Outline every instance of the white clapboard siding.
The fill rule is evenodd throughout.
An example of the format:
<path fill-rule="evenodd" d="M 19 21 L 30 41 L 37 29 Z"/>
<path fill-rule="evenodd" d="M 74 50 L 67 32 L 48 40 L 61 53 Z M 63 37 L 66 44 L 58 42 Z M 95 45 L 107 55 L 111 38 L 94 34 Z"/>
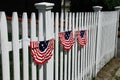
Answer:
<path fill-rule="evenodd" d="M 35 16 L 36 18 L 35 13 L 32 13 L 31 16 L 31 32 L 30 36 L 31 34 L 31 39 L 29 40 L 33 41 L 36 41 L 36 20 Z M 31 60 L 32 62 L 32 80 L 37 80 L 37 74 L 36 69 L 36 65 L 33 61 L 34 60 Z"/>
<path fill-rule="evenodd" d="M 8 37 L 7 24 L 5 13 L 6 12 L 0 12 L 0 35 L 1 39 L 0 37 L 1 41 L 1 49 L 2 63 L 2 74 L 3 80 L 10 80 L 10 71 L 9 60 L 9 56 L 8 43 Z"/>
<path fill-rule="evenodd" d="M 13 55 L 14 69 L 14 80 L 20 80 L 20 62 L 19 49 L 19 45 L 18 47 L 19 43 L 19 30 L 18 26 L 19 28 L 18 17 L 17 12 L 13 12 L 12 19 L 12 40 L 13 44 L 12 42 L 13 51 Z"/>
<path fill-rule="evenodd" d="M 29 80 L 29 70 L 28 63 L 29 65 L 28 59 L 29 55 L 28 54 L 28 24 L 27 20 L 28 22 L 27 17 L 27 13 L 23 13 L 22 20 L 22 35 L 23 43 L 22 41 L 23 51 L 23 80 Z M 26 69 L 26 67 L 27 67 L 27 68 Z"/>

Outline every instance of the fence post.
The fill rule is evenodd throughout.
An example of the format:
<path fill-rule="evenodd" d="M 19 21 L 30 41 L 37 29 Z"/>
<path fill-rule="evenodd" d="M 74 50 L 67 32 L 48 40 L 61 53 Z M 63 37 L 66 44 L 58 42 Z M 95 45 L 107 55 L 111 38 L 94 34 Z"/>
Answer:
<path fill-rule="evenodd" d="M 101 39 L 102 35 L 101 34 L 102 30 L 101 23 L 101 14 L 102 6 L 93 6 L 94 13 L 95 11 L 98 15 L 98 24 L 97 35 L 97 39 L 96 52 L 96 56 L 95 54 L 96 58 L 95 61 L 96 59 L 96 74 L 94 75 L 97 75 L 97 73 L 99 70 L 99 61 L 101 60 L 99 60 L 101 52 Z"/>
<path fill-rule="evenodd" d="M 120 36 L 120 35 L 117 35 L 120 33 L 120 29 L 118 28 L 120 28 L 119 24 L 120 20 L 119 22 L 120 16 L 119 18 L 120 14 L 120 6 L 116 6 L 115 9 L 117 12 L 117 19 L 116 28 L 117 34 L 116 33 L 116 38 L 115 42 L 116 40 L 115 45 L 115 57 L 120 57 L 120 53 L 119 55 L 120 51 L 120 38 L 117 36 Z"/>
<path fill-rule="evenodd" d="M 39 24 L 38 29 L 39 27 L 38 34 L 38 39 L 39 41 L 43 41 L 48 40 L 54 37 L 53 32 L 54 31 L 52 23 L 52 18 L 51 9 L 53 8 L 54 4 L 52 3 L 43 2 L 39 3 L 36 3 L 35 6 L 38 10 L 39 17 L 39 21 L 38 26 Z M 40 67 L 39 72 L 39 80 L 53 80 L 53 74 L 54 70 L 53 67 L 54 69 L 53 64 L 53 55 L 52 57 L 49 61 L 42 65 L 39 65 L 39 69 Z"/>
<path fill-rule="evenodd" d="M 51 17 L 51 9 L 53 8 L 54 4 L 52 3 L 42 2 L 40 3 L 36 3 L 35 6 L 38 10 L 39 17 L 42 17 L 43 19 L 43 29 L 44 35 L 43 33 L 44 39 L 45 41 L 47 37 L 46 31 L 47 33 L 47 29 L 50 33 L 51 28 L 50 29 L 51 25 L 51 22 L 50 24 L 51 18 L 48 17 Z M 39 15 L 42 14 L 42 16 Z M 49 28 L 50 30 L 48 30 Z M 41 22 L 40 23 L 41 25 Z M 41 35 L 41 32 L 40 33 Z"/>

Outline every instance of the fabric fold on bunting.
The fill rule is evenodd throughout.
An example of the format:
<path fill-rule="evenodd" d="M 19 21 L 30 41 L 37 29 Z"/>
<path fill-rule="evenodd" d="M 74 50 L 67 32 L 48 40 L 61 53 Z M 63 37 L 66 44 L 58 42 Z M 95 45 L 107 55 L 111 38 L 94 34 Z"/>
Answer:
<path fill-rule="evenodd" d="M 54 39 L 49 39 L 51 40 L 43 41 L 30 41 L 30 48 L 32 57 L 34 62 L 38 64 L 43 64 L 49 60 L 49 58 L 50 60 L 52 56 L 52 52 L 54 48 Z"/>
<path fill-rule="evenodd" d="M 76 31 L 77 42 L 78 42 L 81 47 L 85 46 L 87 42 L 87 32 L 86 34 L 87 30 L 79 30 L 81 31 Z"/>
<path fill-rule="evenodd" d="M 58 37 L 59 35 L 59 40 L 61 45 L 63 46 L 64 50 L 70 50 L 74 43 L 73 32 L 71 31 L 67 31 L 63 32 L 59 32 Z"/>

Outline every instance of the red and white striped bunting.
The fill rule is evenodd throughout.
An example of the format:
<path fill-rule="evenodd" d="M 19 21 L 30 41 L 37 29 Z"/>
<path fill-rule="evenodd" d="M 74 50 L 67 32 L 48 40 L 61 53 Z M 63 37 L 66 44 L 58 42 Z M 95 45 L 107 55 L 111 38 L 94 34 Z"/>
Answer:
<path fill-rule="evenodd" d="M 76 31 L 76 34 L 77 40 L 80 46 L 82 46 L 82 47 L 86 45 L 87 41 L 87 35 L 86 34 L 87 30 L 83 30 L 79 31 Z"/>
<path fill-rule="evenodd" d="M 52 51 L 54 48 L 54 39 L 50 39 L 46 48 L 44 51 L 42 51 L 39 49 L 39 45 L 38 41 L 31 41 L 30 44 L 31 54 L 34 62 L 38 64 L 43 64 L 49 60 L 52 56 Z"/>
<path fill-rule="evenodd" d="M 74 32 L 70 31 L 69 38 L 67 40 L 65 37 L 66 34 L 64 34 L 68 32 L 67 31 L 65 32 L 59 32 L 59 39 L 61 44 L 65 50 L 70 50 L 74 43 L 73 33 Z"/>

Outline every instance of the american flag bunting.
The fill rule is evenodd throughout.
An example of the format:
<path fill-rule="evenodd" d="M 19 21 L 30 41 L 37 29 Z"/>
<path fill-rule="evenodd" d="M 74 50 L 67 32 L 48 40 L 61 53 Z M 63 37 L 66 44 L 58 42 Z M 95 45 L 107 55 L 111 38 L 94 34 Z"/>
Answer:
<path fill-rule="evenodd" d="M 71 31 L 66 31 L 64 32 L 59 32 L 59 39 L 61 44 L 65 50 L 70 50 L 74 43 L 73 32 Z"/>
<path fill-rule="evenodd" d="M 82 46 L 82 47 L 86 45 L 87 41 L 87 35 L 86 34 L 87 30 L 79 30 L 81 31 L 76 31 L 76 34 L 77 40 L 80 46 Z"/>
<path fill-rule="evenodd" d="M 36 41 L 31 41 L 30 44 L 31 54 L 34 62 L 38 64 L 43 64 L 49 60 L 52 56 L 52 51 L 54 48 L 54 39 L 49 39 L 51 40 L 43 41 L 38 41 L 40 42 Z"/>

